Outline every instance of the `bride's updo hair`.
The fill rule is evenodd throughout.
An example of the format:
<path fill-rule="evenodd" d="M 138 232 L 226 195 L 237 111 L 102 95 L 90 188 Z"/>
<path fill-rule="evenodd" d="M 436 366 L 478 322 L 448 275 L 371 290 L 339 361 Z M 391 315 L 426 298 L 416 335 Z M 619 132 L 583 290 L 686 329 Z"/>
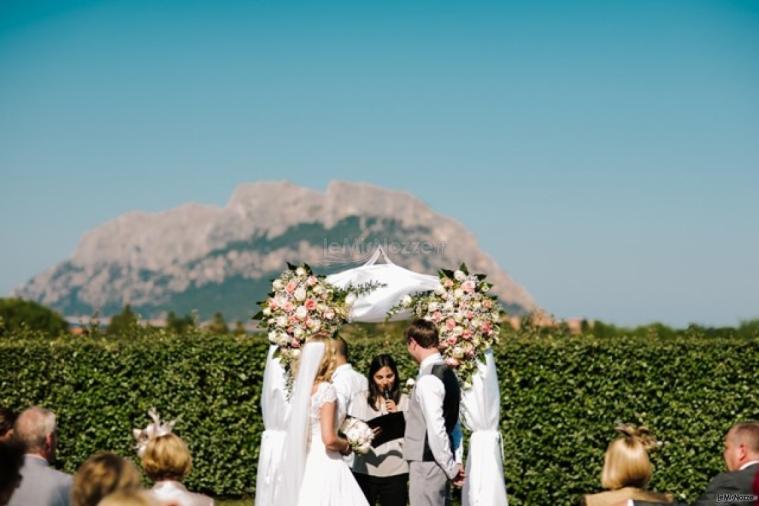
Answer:
<path fill-rule="evenodd" d="M 614 490 L 626 487 L 646 488 L 652 476 L 652 467 L 648 453 L 657 447 L 657 443 L 653 435 L 647 427 L 635 427 L 631 425 L 619 425 L 614 429 L 621 435 L 611 442 L 606 452 L 601 479 L 603 488 Z"/>
<path fill-rule="evenodd" d="M 319 333 L 307 339 L 307 342 L 320 342 L 324 343 L 325 349 L 315 378 L 314 383 L 329 382 L 337 366 L 336 356 L 338 351 L 338 341 L 328 333 Z"/>

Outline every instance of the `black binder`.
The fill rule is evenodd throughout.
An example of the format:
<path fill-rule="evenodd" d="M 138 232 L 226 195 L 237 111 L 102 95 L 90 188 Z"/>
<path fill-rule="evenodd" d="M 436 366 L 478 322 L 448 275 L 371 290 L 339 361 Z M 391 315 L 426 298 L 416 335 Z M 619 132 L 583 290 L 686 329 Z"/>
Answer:
<path fill-rule="evenodd" d="M 405 418 L 403 412 L 394 412 L 371 419 L 366 422 L 369 427 L 373 429 L 377 427 L 381 427 L 381 432 L 373 439 L 371 446 L 375 448 L 389 441 L 404 437 L 405 427 Z"/>

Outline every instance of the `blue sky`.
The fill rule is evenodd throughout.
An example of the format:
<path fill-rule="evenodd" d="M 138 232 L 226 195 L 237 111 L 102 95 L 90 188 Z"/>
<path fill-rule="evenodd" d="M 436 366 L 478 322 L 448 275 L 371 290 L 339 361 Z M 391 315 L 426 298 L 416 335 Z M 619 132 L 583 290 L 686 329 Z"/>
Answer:
<path fill-rule="evenodd" d="M 0 9 L 0 295 L 70 255 L 84 232 L 128 210 L 160 211 L 190 201 L 223 205 L 239 182 L 281 178 L 322 190 L 333 179 L 364 181 L 408 191 L 470 228 L 487 251 L 550 312 L 562 317 L 584 315 L 627 325 L 647 322 L 731 324 L 759 314 L 759 68 L 759 3 L 731 1 L 521 2 L 385 0 L 381 2 L 161 1 L 5 2 Z"/>

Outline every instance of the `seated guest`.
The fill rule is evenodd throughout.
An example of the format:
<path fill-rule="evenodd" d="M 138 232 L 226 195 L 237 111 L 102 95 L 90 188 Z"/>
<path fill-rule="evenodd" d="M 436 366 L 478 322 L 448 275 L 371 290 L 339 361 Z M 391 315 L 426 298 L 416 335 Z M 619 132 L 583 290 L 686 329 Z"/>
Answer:
<path fill-rule="evenodd" d="M 161 506 L 158 501 L 154 498 L 152 494 L 146 491 L 138 490 L 131 490 L 129 491 L 119 491 L 109 495 L 99 502 L 97 506 Z M 176 502 L 171 506 L 181 506 L 181 503 Z"/>
<path fill-rule="evenodd" d="M 172 433 L 149 439 L 142 455 L 142 462 L 145 473 L 155 484 L 152 490 L 154 496 L 162 505 L 177 504 L 181 506 L 213 506 L 213 500 L 206 496 L 189 492 L 181 483 L 190 472 L 192 459 L 188 448 L 184 441 Z"/>
<path fill-rule="evenodd" d="M 648 452 L 656 446 L 655 440 L 646 427 L 637 428 L 627 425 L 616 427 L 621 436 L 611 442 L 606 452 L 601 478 L 601 482 L 606 491 L 595 494 L 583 496 L 582 504 L 586 506 L 614 506 L 625 505 L 632 499 L 649 501 L 655 503 L 672 503 L 672 496 L 668 494 L 660 494 L 646 489 L 652 475 L 652 467 L 649 457 Z"/>
<path fill-rule="evenodd" d="M 21 470 L 22 482 L 13 494 L 9 502 L 9 506 L 29 506 L 33 505 L 56 506 L 68 506 L 72 479 L 69 475 L 54 469 L 49 465 L 54 461 L 57 442 L 56 415 L 47 409 L 35 406 L 24 411 L 18 416 L 14 426 L 14 438 L 24 446 L 24 463 Z"/>
<path fill-rule="evenodd" d="M 759 479 L 759 422 L 752 421 L 738 423 L 732 426 L 725 436 L 723 457 L 728 470 L 712 478 L 705 492 L 696 502 L 694 506 L 703 506 L 719 504 L 723 506 L 752 506 L 759 501 L 754 488 L 755 484 Z"/>
<path fill-rule="evenodd" d="M 16 418 L 15 414 L 10 410 L 6 408 L 0 408 L 0 443 L 5 443 L 10 442 L 13 436 L 13 426 Z"/>
<path fill-rule="evenodd" d="M 11 443 L 0 443 L 0 506 L 5 506 L 8 502 L 11 496 L 20 483 L 22 478 L 20 472 L 24 459 L 23 449 L 20 445 Z"/>
<path fill-rule="evenodd" d="M 408 502 L 408 463 L 404 457 L 402 432 L 397 439 L 393 439 L 372 448 L 364 455 L 356 454 L 352 469 L 354 475 L 370 506 L 374 506 L 378 500 L 381 506 L 404 505 Z M 400 389 L 400 381 L 396 364 L 391 355 L 381 354 L 372 359 L 367 377 L 369 386 L 368 392 L 357 397 L 352 404 L 352 415 L 365 421 L 391 413 L 404 412 L 408 409 L 409 398 Z"/>
<path fill-rule="evenodd" d="M 102 452 L 91 457 L 81 465 L 74 476 L 71 497 L 71 506 L 96 506 L 103 498 L 116 491 L 127 491 L 139 489 L 141 482 L 139 472 L 133 464 L 120 456 L 109 452 Z"/>

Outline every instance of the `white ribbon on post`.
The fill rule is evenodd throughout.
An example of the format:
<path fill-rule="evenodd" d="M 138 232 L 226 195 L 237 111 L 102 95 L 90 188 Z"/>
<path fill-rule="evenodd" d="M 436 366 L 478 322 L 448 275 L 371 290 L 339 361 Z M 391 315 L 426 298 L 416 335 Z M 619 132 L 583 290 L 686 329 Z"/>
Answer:
<path fill-rule="evenodd" d="M 488 349 L 485 353 L 485 362 L 478 361 L 477 371 L 472 378 L 472 388 L 462 391 L 461 412 L 463 425 L 472 432 L 466 462 L 466 477 L 462 493 L 462 506 L 508 506 L 508 502 L 503 472 L 503 448 L 499 429 L 500 409 L 500 398 L 498 380 L 492 350 Z"/>

